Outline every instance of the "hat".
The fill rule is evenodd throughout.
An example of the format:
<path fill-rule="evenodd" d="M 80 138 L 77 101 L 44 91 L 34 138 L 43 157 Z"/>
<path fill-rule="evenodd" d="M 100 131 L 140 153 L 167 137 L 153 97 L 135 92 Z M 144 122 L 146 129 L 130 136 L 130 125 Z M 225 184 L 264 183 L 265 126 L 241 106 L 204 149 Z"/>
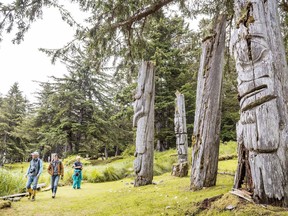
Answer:
<path fill-rule="evenodd" d="M 40 154 L 36 151 L 32 153 L 30 154 L 32 155 L 38 155 Z"/>

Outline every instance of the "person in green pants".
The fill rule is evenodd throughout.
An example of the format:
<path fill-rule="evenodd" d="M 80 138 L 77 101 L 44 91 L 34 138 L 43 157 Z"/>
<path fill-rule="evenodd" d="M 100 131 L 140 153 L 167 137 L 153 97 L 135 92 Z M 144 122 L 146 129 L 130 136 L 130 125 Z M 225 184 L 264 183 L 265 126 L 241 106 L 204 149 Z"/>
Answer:
<path fill-rule="evenodd" d="M 73 181 L 73 189 L 79 189 L 81 188 L 82 174 L 82 169 L 83 167 L 81 162 L 80 161 L 81 157 L 79 156 L 77 156 L 76 159 L 76 161 L 73 166 L 74 170 L 74 173 L 72 177 Z"/>

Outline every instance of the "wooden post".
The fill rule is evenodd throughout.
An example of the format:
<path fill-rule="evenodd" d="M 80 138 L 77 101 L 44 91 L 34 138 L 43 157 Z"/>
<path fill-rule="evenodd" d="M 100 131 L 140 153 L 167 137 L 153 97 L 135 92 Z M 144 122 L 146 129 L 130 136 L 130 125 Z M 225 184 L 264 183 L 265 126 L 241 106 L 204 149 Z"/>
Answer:
<path fill-rule="evenodd" d="M 188 175 L 188 164 L 187 160 L 188 148 L 187 129 L 186 124 L 186 117 L 185 102 L 184 95 L 177 91 L 176 93 L 175 106 L 175 115 L 174 119 L 175 129 L 176 139 L 176 143 L 178 154 L 178 164 L 173 165 L 172 171 L 172 175 L 180 177 L 183 177 Z"/>
<path fill-rule="evenodd" d="M 193 190 L 198 190 L 207 187 L 214 186 L 216 182 L 218 163 L 220 136 L 221 112 L 221 105 L 222 101 L 221 99 L 222 85 L 223 67 L 225 43 L 226 25 L 226 15 L 221 15 L 214 21 L 214 26 L 209 35 L 204 38 L 202 46 L 202 53 L 199 70 L 197 88 L 196 105 L 193 134 L 192 139 L 192 160 L 191 183 L 190 188 Z"/>
<path fill-rule="evenodd" d="M 237 172 L 234 185 L 235 188 L 243 188 L 245 184 L 245 179 L 248 179 L 247 189 L 251 191 L 256 202 L 281 206 L 288 206 L 288 112 L 287 104 L 288 100 L 288 78 L 286 58 L 280 29 L 278 13 L 278 6 L 276 0 L 235 0 L 236 29 L 231 40 L 232 49 L 235 57 L 238 76 L 238 90 L 241 116 L 237 128 L 237 136 L 239 148 L 239 158 L 245 158 L 239 160 Z"/>
<path fill-rule="evenodd" d="M 139 71 L 137 91 L 135 97 L 134 109 L 133 126 L 137 127 L 136 138 L 136 148 L 134 165 L 134 169 L 136 174 L 135 182 L 134 187 L 151 184 L 153 179 L 153 162 L 154 140 L 154 109 L 155 87 L 155 69 L 154 65 L 150 62 L 145 62 L 143 61 Z"/>

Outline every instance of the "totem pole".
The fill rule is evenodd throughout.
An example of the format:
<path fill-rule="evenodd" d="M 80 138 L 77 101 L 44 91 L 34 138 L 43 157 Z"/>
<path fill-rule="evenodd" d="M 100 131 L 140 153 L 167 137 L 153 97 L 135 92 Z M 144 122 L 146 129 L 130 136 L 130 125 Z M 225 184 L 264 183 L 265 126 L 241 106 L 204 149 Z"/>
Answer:
<path fill-rule="evenodd" d="M 237 126 L 238 154 L 238 164 L 237 173 L 235 177 L 234 188 L 240 188 L 246 185 L 246 189 L 252 194 L 255 201 L 261 203 L 272 204 L 282 206 L 288 206 L 288 123 L 288 114 L 287 110 L 288 94 L 288 74 L 285 53 L 280 30 L 277 4 L 277 0 L 235 0 L 236 26 L 235 32 L 231 40 L 231 46 L 235 57 L 238 76 L 238 90 L 240 106 L 240 119 Z"/>
<path fill-rule="evenodd" d="M 173 165 L 172 171 L 172 175 L 176 176 L 181 177 L 187 176 L 188 172 L 188 164 L 187 160 L 188 148 L 187 129 L 186 124 L 186 119 L 185 102 L 184 95 L 177 91 L 176 93 L 175 106 L 175 115 L 174 119 L 175 129 L 176 139 L 176 143 L 178 154 L 178 164 Z"/>
<path fill-rule="evenodd" d="M 134 111 L 133 123 L 133 127 L 137 127 L 136 138 L 136 148 L 134 165 L 134 169 L 136 174 L 135 182 L 134 187 L 151 184 L 153 179 L 153 162 L 154 140 L 154 109 L 155 87 L 155 69 L 154 65 L 150 62 L 145 62 L 143 61 L 139 71 L 138 80 L 138 84 L 135 96 Z"/>
<path fill-rule="evenodd" d="M 223 65 L 224 61 L 225 40 L 226 28 L 226 15 L 220 15 L 214 22 L 214 27 L 210 30 L 210 34 L 204 38 L 202 46 L 202 53 L 200 62 L 200 66 L 198 74 L 196 105 L 193 134 L 192 139 L 192 160 L 191 183 L 190 187 L 192 190 L 196 190 L 216 185 L 220 139 L 221 112 L 222 102 L 222 98 L 221 94 L 222 90 Z"/>

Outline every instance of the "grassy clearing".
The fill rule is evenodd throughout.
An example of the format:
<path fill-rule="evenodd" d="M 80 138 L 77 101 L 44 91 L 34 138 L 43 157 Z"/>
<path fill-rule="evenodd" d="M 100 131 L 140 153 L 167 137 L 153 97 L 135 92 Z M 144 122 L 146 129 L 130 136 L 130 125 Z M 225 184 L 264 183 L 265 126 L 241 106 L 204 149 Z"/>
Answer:
<path fill-rule="evenodd" d="M 56 199 L 51 199 L 51 191 L 38 193 L 36 202 L 31 202 L 24 198 L 20 202 L 12 203 L 12 208 L 0 210 L 0 215 L 15 216 L 35 215 L 39 216 L 52 215 L 66 216 L 67 215 L 105 215 L 122 215 L 126 216 L 143 215 L 241 215 L 288 215 L 284 209 L 271 207 L 264 207 L 246 202 L 228 193 L 232 188 L 234 176 L 225 175 L 218 175 L 217 180 L 217 186 L 194 192 L 189 190 L 190 182 L 189 173 L 188 177 L 180 178 L 174 177 L 170 175 L 171 165 L 177 161 L 176 150 L 171 150 L 166 152 L 155 153 L 154 168 L 154 174 L 158 174 L 154 178 L 155 184 L 142 187 L 134 188 L 133 184 L 134 180 L 133 175 L 133 162 L 134 158 L 129 155 L 113 160 L 94 163 L 97 166 L 86 165 L 83 172 L 85 181 L 81 190 L 73 190 L 70 185 L 59 188 Z M 234 173 L 237 165 L 237 159 L 232 160 L 219 161 L 219 172 L 223 172 Z M 222 198 L 213 203 L 208 209 L 202 209 L 200 204 L 204 199 L 216 196 L 221 194 L 225 194 Z M 230 143 L 220 146 L 220 154 L 234 154 L 236 144 Z M 68 184 L 71 182 L 71 178 L 73 171 L 69 164 L 66 169 L 63 183 Z M 41 181 L 49 181 L 49 175 L 43 174 Z M 233 205 L 236 208 L 232 211 L 224 209 L 229 205 Z M 97 182 L 96 184 L 87 182 Z"/>
<path fill-rule="evenodd" d="M 12 208 L 0 210 L 0 215 L 13 216 L 28 216 L 35 215 L 39 216 L 54 215 L 64 216 L 73 215 L 83 215 L 87 216 L 92 215 L 116 216 L 149 215 L 153 216 L 160 215 L 244 215 L 288 215 L 284 209 L 250 204 L 228 193 L 231 189 L 234 177 L 218 175 L 217 186 L 204 189 L 200 191 L 193 192 L 189 190 L 190 181 L 189 177 L 181 178 L 174 177 L 167 173 L 160 176 L 155 177 L 153 181 L 158 184 L 135 188 L 130 182 L 134 182 L 132 178 L 126 178 L 122 180 L 94 184 L 90 183 L 84 183 L 81 190 L 75 190 L 68 186 L 59 188 L 56 199 L 52 199 L 50 191 L 37 193 L 37 199 L 34 203 L 24 198 L 19 202 L 13 203 Z M 221 194 L 225 194 L 223 198 L 213 203 L 209 209 L 201 209 L 198 203 L 207 198 L 213 197 Z M 236 207 L 233 211 L 225 210 L 228 205 L 232 205 Z"/>
<path fill-rule="evenodd" d="M 90 164 L 90 161 L 83 160 L 84 164 L 83 177 L 84 180 L 91 183 L 95 183 L 120 180 L 121 179 L 134 176 L 133 165 L 134 157 L 131 155 L 133 151 L 133 146 L 128 153 L 127 151 L 122 157 L 111 158 L 107 160 L 97 160 Z M 29 165 L 29 163 L 16 163 L 14 164 L 9 164 L 5 165 L 5 170 L 9 170 L 9 172 L 5 172 L 5 179 L 19 179 L 16 181 L 5 180 L 6 184 L 1 184 L 0 189 L 0 196 L 6 195 L 8 194 L 22 192 L 25 186 L 26 180 L 24 176 Z M 172 164 L 177 162 L 177 154 L 175 148 L 164 152 L 155 152 L 154 163 L 154 176 L 161 175 L 167 172 L 171 172 Z M 75 156 L 67 157 L 63 162 L 65 165 L 65 171 L 63 184 L 68 185 L 72 183 L 72 177 L 73 171 L 72 166 Z M 229 172 L 233 173 L 236 168 L 236 160 L 219 161 L 219 172 Z M 236 150 L 236 142 L 229 142 L 226 144 L 220 144 L 220 156 L 234 154 Z M 50 185 L 50 176 L 47 172 L 48 163 L 44 163 L 43 168 L 43 174 L 40 176 L 39 183 L 46 183 L 46 185 Z M 189 149 L 189 154 L 188 158 L 191 158 L 191 149 Z"/>
<path fill-rule="evenodd" d="M 12 209 L 0 210 L 0 214 L 9 216 L 24 215 L 114 215 L 178 215 L 185 215 L 185 213 L 193 211 L 197 208 L 196 203 L 206 198 L 225 193 L 230 190 L 232 186 L 233 178 L 220 176 L 215 187 L 205 189 L 201 191 L 193 192 L 189 191 L 189 186 L 190 182 L 189 177 L 183 178 L 178 178 L 174 177 L 169 174 L 165 174 L 160 176 L 155 177 L 154 181 L 159 184 L 135 188 L 132 186 L 133 178 L 127 178 L 112 182 L 99 183 L 95 184 L 88 183 L 84 183 L 81 190 L 73 190 L 70 186 L 60 187 L 57 196 L 55 200 L 51 199 L 51 192 L 42 192 L 38 193 L 36 203 L 28 202 L 27 198 L 23 198 L 21 202 L 13 203 Z"/>

